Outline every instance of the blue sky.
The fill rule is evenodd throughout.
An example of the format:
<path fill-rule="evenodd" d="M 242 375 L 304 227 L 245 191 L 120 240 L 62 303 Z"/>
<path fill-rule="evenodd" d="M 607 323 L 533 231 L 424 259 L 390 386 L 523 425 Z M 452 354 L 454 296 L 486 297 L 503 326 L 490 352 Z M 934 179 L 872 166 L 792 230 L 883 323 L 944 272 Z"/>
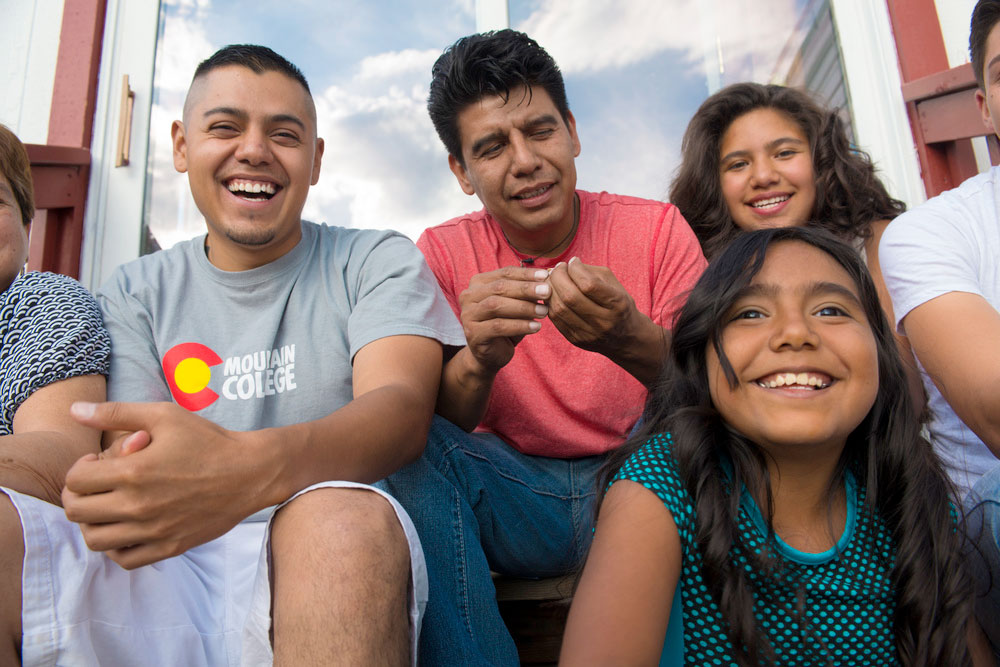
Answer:
<path fill-rule="evenodd" d="M 279 0 L 278 4 L 256 0 L 164 0 L 157 52 L 147 207 L 153 232 L 164 247 L 203 231 L 203 223 L 188 194 L 185 180 L 174 172 L 170 160 L 169 125 L 179 114 L 190 77 L 197 63 L 223 44 L 248 42 L 266 44 L 299 65 L 309 79 L 317 105 L 320 132 L 327 144 L 322 174 L 306 205 L 305 218 L 346 226 L 398 229 L 415 239 L 425 227 L 481 207 L 477 199 L 463 195 L 447 166 L 446 155 L 425 112 L 430 66 L 446 45 L 475 30 L 474 0 L 442 0 L 431 3 L 414 0 Z M 592 0 L 510 0 L 510 26 L 527 32 L 552 54 L 563 70 L 583 149 L 577 165 L 579 187 L 663 199 L 678 160 L 680 140 L 688 120 L 712 86 L 748 79 L 765 81 L 781 75 L 773 69 L 783 46 L 796 39 L 796 22 L 808 0 L 632 0 L 627 3 Z"/>

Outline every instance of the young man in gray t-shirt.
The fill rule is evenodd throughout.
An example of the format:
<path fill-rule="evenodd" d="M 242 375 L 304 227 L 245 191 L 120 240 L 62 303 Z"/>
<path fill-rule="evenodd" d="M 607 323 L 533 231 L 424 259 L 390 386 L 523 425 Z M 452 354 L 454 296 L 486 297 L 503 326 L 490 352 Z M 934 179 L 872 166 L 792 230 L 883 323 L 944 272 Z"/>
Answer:
<path fill-rule="evenodd" d="M 300 220 L 308 189 L 318 179 L 323 148 L 309 87 L 296 67 L 263 46 L 225 47 L 197 68 L 182 118 L 172 128 L 175 167 L 189 176 L 192 194 L 207 223 L 207 235 L 121 267 L 97 294 L 114 346 L 108 404 L 74 404 L 74 417 L 105 432 L 105 452 L 80 459 L 67 474 L 64 509 L 12 494 L 24 543 L 23 572 L 3 572 L 1 583 L 21 592 L 22 606 L 5 596 L 0 608 L 24 663 L 47 660 L 65 664 L 299 664 L 402 664 L 415 661 L 415 642 L 426 597 L 426 578 L 420 547 L 406 513 L 383 493 L 366 485 L 420 456 L 432 414 L 441 367 L 442 345 L 462 345 L 462 332 L 416 248 L 399 234 L 327 227 Z"/>

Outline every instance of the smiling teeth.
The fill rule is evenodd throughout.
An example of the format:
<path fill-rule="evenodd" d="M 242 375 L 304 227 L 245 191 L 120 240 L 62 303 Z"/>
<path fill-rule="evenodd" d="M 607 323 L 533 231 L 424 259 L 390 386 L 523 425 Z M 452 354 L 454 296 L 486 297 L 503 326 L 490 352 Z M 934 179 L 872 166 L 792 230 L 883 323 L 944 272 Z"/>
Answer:
<path fill-rule="evenodd" d="M 796 385 L 799 386 L 812 386 L 821 389 L 830 385 L 819 377 L 804 372 L 796 374 L 791 372 L 777 374 L 768 381 L 757 380 L 758 385 L 765 388 L 773 388 Z"/>
<path fill-rule="evenodd" d="M 750 204 L 753 208 L 765 208 L 773 206 L 788 200 L 791 195 L 784 195 L 757 201 Z"/>
<path fill-rule="evenodd" d="M 226 187 L 232 192 L 245 192 L 255 194 L 263 193 L 271 195 L 275 194 L 276 190 L 275 186 L 271 183 L 267 183 L 243 181 L 232 181 Z"/>
<path fill-rule="evenodd" d="M 545 192 L 550 186 L 544 186 L 531 192 L 520 194 L 515 196 L 516 199 L 525 199 L 537 196 Z"/>

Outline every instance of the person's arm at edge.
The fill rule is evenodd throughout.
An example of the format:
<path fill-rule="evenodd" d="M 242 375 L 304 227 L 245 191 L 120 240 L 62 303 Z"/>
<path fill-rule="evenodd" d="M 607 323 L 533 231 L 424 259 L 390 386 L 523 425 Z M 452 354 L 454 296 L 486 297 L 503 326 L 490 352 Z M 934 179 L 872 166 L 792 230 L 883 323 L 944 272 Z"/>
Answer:
<path fill-rule="evenodd" d="M 878 250 L 881 237 L 891 221 L 886 219 L 871 223 L 870 227 L 872 234 L 865 242 L 865 251 L 867 266 L 879 296 L 879 300 L 888 322 L 892 328 L 899 353 L 903 362 L 908 388 L 916 413 L 914 418 L 920 418 L 923 414 L 927 399 L 921 376 L 908 338 L 896 331 L 892 300 L 882 274 Z"/>
<path fill-rule="evenodd" d="M 965 292 L 948 292 L 919 305 L 904 316 L 902 322 L 914 352 L 933 381 L 958 416 L 989 448 L 994 455 L 1000 457 L 1000 314 L 981 296 Z"/>
<path fill-rule="evenodd" d="M 682 554 L 679 534 L 669 511 L 655 494 L 638 483 L 623 480 L 613 484 L 606 494 L 596 525 L 594 539 L 569 614 L 559 662 L 561 666 L 586 665 L 658 665 L 661 656 L 672 602 L 680 575 Z"/>
<path fill-rule="evenodd" d="M 0 437 L 0 485 L 61 506 L 61 493 L 67 471 L 81 457 L 89 453 L 97 454 L 100 450 L 100 432 L 80 424 L 70 416 L 69 407 L 75 401 L 99 402 L 105 399 L 105 378 L 101 375 L 83 375 L 54 382 L 36 390 L 18 406 L 13 419 L 13 434 Z"/>

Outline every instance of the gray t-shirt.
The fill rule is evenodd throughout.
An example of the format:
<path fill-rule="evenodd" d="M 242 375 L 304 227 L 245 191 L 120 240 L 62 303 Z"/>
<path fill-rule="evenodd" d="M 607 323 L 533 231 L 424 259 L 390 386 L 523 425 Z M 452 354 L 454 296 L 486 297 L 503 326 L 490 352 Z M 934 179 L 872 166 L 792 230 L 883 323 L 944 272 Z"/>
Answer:
<path fill-rule="evenodd" d="M 96 295 L 113 342 L 109 395 L 111 401 L 173 401 L 227 429 L 244 431 L 310 421 L 328 415 L 352 400 L 352 362 L 355 354 L 369 342 L 392 335 L 418 335 L 435 339 L 446 345 L 464 346 L 463 331 L 414 243 L 395 232 L 348 229 L 303 222 L 301 242 L 291 251 L 270 264 L 243 272 L 226 272 L 215 267 L 206 259 L 203 236 L 121 266 Z"/>

